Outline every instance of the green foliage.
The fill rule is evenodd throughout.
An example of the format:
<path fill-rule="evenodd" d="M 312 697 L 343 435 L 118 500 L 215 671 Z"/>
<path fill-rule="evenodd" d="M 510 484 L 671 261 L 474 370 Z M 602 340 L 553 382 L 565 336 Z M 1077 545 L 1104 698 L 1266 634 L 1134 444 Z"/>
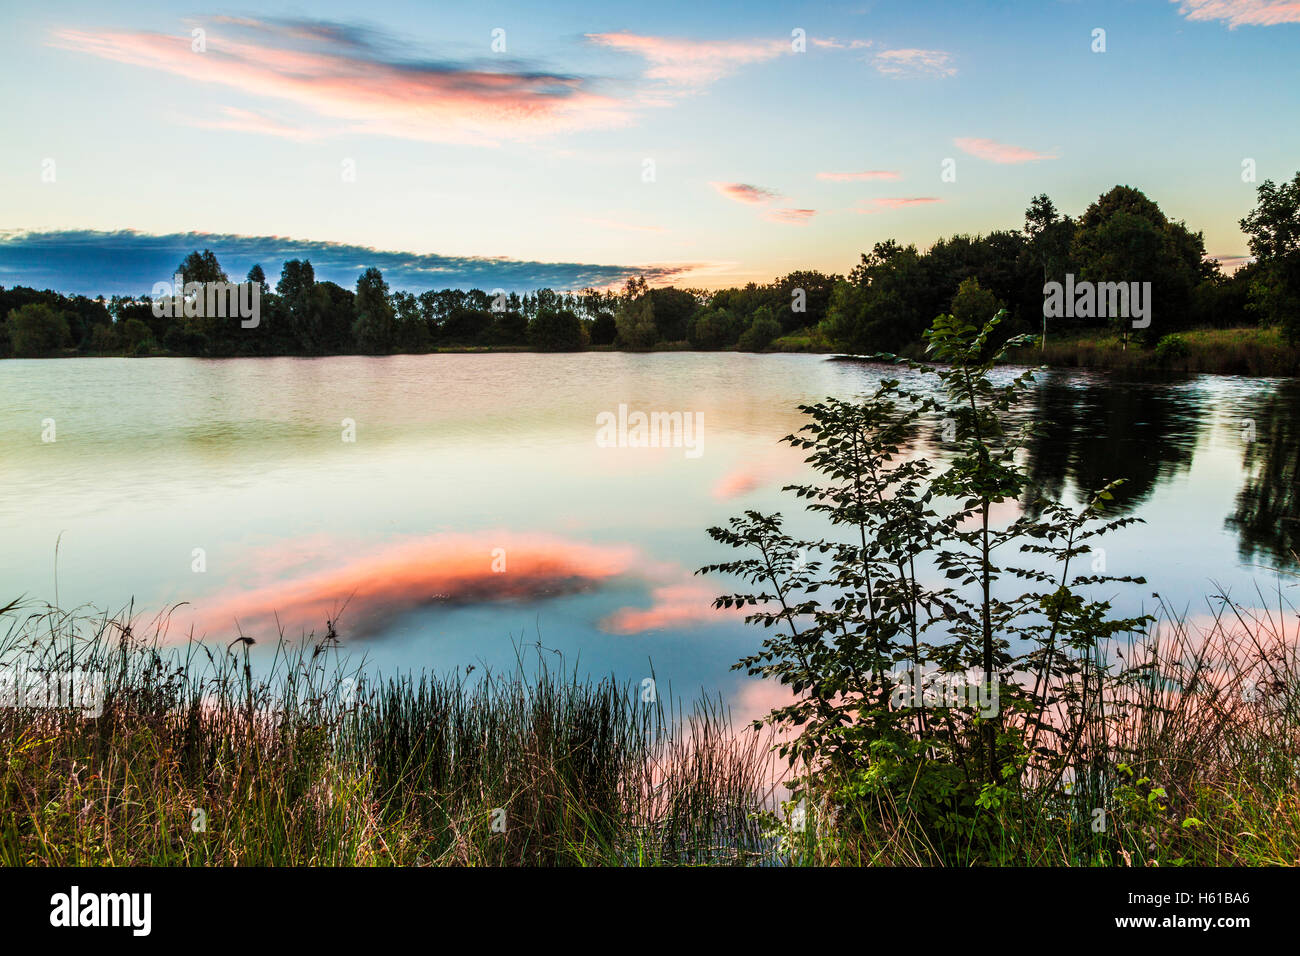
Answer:
<path fill-rule="evenodd" d="M 366 352 L 381 353 L 389 351 L 394 343 L 396 330 L 395 311 L 388 295 L 388 287 L 379 269 L 373 267 L 366 270 L 358 280 L 356 290 L 356 318 L 353 331 L 358 347 Z"/>
<path fill-rule="evenodd" d="M 10 311 L 6 323 L 12 352 L 15 357 L 37 357 L 51 354 L 70 345 L 71 335 L 66 315 L 42 303 L 32 303 Z"/>
<path fill-rule="evenodd" d="M 996 520 L 995 508 L 1032 497 L 1019 455 L 1036 426 L 1016 421 L 1034 374 L 1028 370 L 999 385 L 991 376 L 995 362 L 1021 338 L 993 346 L 1001 314 L 979 325 L 941 314 L 926 334 L 929 353 L 941 366 L 908 363 L 916 375 L 936 379 L 937 389 L 909 389 L 888 378 L 861 405 L 833 399 L 801 408 L 811 421 L 785 441 L 810 453 L 806 460 L 825 483 L 789 487 L 811 512 L 826 517 L 835 536 L 815 541 L 790 537 L 780 516 L 750 512 L 708 532 L 716 541 L 752 555 L 700 569 L 734 576 L 760 589 L 720 596 L 715 606 L 752 608 L 746 620 L 765 627 L 763 649 L 736 666 L 787 686 L 793 700 L 766 717 L 788 734 L 781 751 L 800 772 L 798 793 L 830 792 L 889 801 L 941 840 L 962 833 L 963 852 L 996 836 L 987 813 L 1019 798 L 1025 773 L 1061 773 L 1070 757 L 1069 728 L 1053 727 L 1043 718 L 1079 691 L 1071 682 L 1085 671 L 1098 644 L 1141 627 L 1147 618 L 1111 619 L 1109 603 L 1086 593 L 1098 583 L 1142 580 L 1079 572 L 1094 537 L 1136 520 L 1102 518 L 1113 484 L 1078 511 L 1038 498 L 1008 523 Z M 962 700 L 933 707 L 915 698 L 911 688 L 946 676 L 973 675 Z M 911 449 L 927 428 L 938 429 L 952 451 L 945 469 Z M 1030 566 L 1003 563 L 1014 550 L 1037 558 Z M 1021 594 L 1008 593 L 1007 585 L 1018 580 L 1029 584 Z"/>
<path fill-rule="evenodd" d="M 738 323 L 734 315 L 726 308 L 710 308 L 701 311 L 696 317 L 692 326 L 690 338 L 691 344 L 698 348 L 706 349 L 721 348 L 734 343 L 738 336 Z"/>
<path fill-rule="evenodd" d="M 131 318 L 124 322 L 120 330 L 120 337 L 128 354 L 144 354 L 149 351 L 153 343 L 153 335 L 149 327 L 139 319 Z"/>
<path fill-rule="evenodd" d="M 999 313 L 1003 307 L 992 292 L 981 287 L 977 278 L 971 276 L 960 283 L 951 303 L 949 310 L 953 317 L 964 324 L 971 325 L 982 321 L 988 316 Z"/>
<path fill-rule="evenodd" d="M 763 306 L 753 317 L 749 325 L 741 335 L 738 342 L 739 348 L 746 351 L 763 351 L 781 332 L 781 325 L 772 315 L 769 307 Z"/>
<path fill-rule="evenodd" d="M 627 349 L 648 349 L 658 341 L 659 335 L 655 320 L 653 300 L 648 293 L 643 293 L 634 299 L 625 298 L 615 315 L 618 344 Z"/>
<path fill-rule="evenodd" d="M 542 351 L 572 351 L 582 349 L 586 344 L 585 332 L 579 319 L 571 310 L 545 310 L 537 314 L 528 325 L 528 340 L 530 344 Z"/>
<path fill-rule="evenodd" d="M 1257 189 L 1258 206 L 1239 223 L 1249 239 L 1250 250 L 1257 260 L 1249 281 L 1251 305 L 1263 322 L 1280 326 L 1291 345 L 1300 345 L 1300 171 L 1293 179 L 1278 186 L 1268 179 Z"/>
<path fill-rule="evenodd" d="M 1154 350 L 1155 357 L 1162 363 L 1177 359 L 1185 358 L 1189 353 L 1189 349 L 1184 337 L 1177 333 L 1172 333 L 1163 337 L 1158 341 Z"/>

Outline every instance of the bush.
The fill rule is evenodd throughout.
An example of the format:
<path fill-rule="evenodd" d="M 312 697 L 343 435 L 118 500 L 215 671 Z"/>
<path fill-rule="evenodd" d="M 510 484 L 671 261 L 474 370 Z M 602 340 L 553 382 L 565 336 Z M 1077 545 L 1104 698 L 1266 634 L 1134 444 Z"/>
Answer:
<path fill-rule="evenodd" d="M 1177 359 L 1182 359 L 1187 357 L 1189 353 L 1188 345 L 1182 335 L 1174 332 L 1161 338 L 1155 346 L 1154 353 L 1157 360 L 1163 363 Z"/>

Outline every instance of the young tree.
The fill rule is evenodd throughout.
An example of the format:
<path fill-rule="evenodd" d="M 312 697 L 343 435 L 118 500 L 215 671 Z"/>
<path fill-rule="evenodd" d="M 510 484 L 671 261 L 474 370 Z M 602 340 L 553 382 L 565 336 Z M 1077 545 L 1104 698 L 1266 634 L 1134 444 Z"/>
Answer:
<path fill-rule="evenodd" d="M 794 795 L 830 796 L 839 806 L 894 806 L 969 859 L 966 849 L 999 839 L 989 812 L 1008 802 L 1035 799 L 1025 788 L 1028 776 L 1049 786 L 1082 758 L 1075 743 L 1097 706 L 1091 657 L 1098 643 L 1143 627 L 1149 618 L 1112 619 L 1109 604 L 1084 592 L 1094 584 L 1142 580 L 1079 572 L 1094 537 L 1137 519 L 1101 517 L 1113 484 L 1076 512 L 1051 501 L 998 521 L 995 510 L 1032 497 L 1019 452 L 1036 426 L 1015 414 L 1034 376 L 1029 370 L 1000 385 L 990 378 L 995 361 L 1025 337 L 992 345 L 1002 314 L 976 326 L 946 315 L 937 318 L 925 337 L 937 367 L 908 362 L 913 373 L 936 380 L 937 387 L 908 389 L 887 378 L 863 404 L 832 400 L 801 408 L 810 420 L 788 443 L 805 451 L 819 482 L 788 487 L 831 524 L 833 536 L 812 541 L 787 534 L 781 516 L 750 512 L 708 532 L 719 543 L 745 551 L 746 557 L 700 570 L 735 575 L 759 590 L 722 595 L 714 606 L 750 608 L 746 621 L 764 626 L 763 648 L 735 666 L 786 685 L 792 699 L 765 719 L 789 731 L 780 751 L 801 769 Z M 975 672 L 976 701 L 928 703 L 912 694 L 923 683 L 928 692 Z M 931 426 L 946 432 L 953 454 L 944 464 L 917 454 L 921 435 Z M 1025 567 L 1006 563 L 1016 549 L 1039 558 Z M 1046 719 L 1061 708 L 1081 718 L 1053 724 Z M 1009 584 L 1026 581 L 1030 589 L 1016 595 Z"/>

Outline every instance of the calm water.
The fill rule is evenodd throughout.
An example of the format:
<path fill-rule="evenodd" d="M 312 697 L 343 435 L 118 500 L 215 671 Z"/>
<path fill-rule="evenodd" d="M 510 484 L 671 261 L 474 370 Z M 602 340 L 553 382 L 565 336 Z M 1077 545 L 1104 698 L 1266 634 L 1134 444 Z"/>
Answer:
<path fill-rule="evenodd" d="M 802 475 L 801 459 L 777 440 L 800 425 L 799 402 L 869 392 L 883 370 L 814 356 L 608 353 L 552 356 L 517 354 L 204 361 L 84 359 L 0 362 L 0 441 L 4 450 L 0 510 L 0 600 L 18 596 L 117 610 L 129 602 L 150 615 L 175 604 L 169 633 L 230 641 L 238 626 L 266 647 L 278 621 L 291 634 L 317 630 L 342 609 L 338 631 L 347 645 L 385 670 L 511 665 L 520 640 L 556 649 L 581 670 L 639 679 L 653 670 L 679 694 L 722 690 L 745 715 L 763 708 L 766 691 L 728 668 L 757 645 L 759 632 L 708 606 L 720 583 L 692 575 L 695 568 L 730 556 L 704 530 L 747 508 L 783 511 L 795 530 L 818 530 L 780 486 Z M 1095 375 L 1052 373 L 1042 379 L 1033 402 L 1050 432 L 1030 450 L 1034 480 L 1070 500 L 1114 477 L 1128 478 L 1119 508 L 1146 520 L 1106 541 L 1108 572 L 1148 577 L 1119 602 L 1134 609 L 1156 589 L 1178 607 L 1201 610 L 1216 581 L 1245 601 L 1254 586 L 1277 587 L 1269 567 L 1288 567 L 1300 530 L 1296 485 L 1300 454 L 1300 388 L 1293 382 L 1203 377 L 1173 384 L 1120 384 Z M 597 415 L 637 410 L 704 414 L 698 454 L 685 448 L 601 447 L 596 440 Z"/>

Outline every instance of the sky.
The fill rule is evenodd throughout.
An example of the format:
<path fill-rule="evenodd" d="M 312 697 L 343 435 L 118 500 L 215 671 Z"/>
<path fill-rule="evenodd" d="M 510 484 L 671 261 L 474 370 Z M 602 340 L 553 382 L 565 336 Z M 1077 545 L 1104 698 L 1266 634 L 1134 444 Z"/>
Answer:
<path fill-rule="evenodd" d="M 7 134 L 0 139 L 0 281 L 94 295 L 148 292 L 193 248 L 212 248 L 233 277 L 258 261 L 274 279 L 284 258 L 311 258 L 318 277 L 351 287 L 364 267 L 378 265 L 394 288 L 614 286 L 639 273 L 659 284 L 709 288 L 769 280 L 800 268 L 845 273 L 877 242 L 891 238 L 925 248 L 942 236 L 1020 227 L 1030 198 L 1044 192 L 1073 216 L 1116 183 L 1142 188 L 1169 215 L 1204 233 L 1208 253 L 1231 263 L 1248 252 L 1237 221 L 1251 210 L 1259 182 L 1292 178 L 1300 166 L 1300 0 L 1154 0 L 994 2 L 849 0 L 843 3 L 395 2 L 288 4 L 0 2 L 0 86 Z"/>

